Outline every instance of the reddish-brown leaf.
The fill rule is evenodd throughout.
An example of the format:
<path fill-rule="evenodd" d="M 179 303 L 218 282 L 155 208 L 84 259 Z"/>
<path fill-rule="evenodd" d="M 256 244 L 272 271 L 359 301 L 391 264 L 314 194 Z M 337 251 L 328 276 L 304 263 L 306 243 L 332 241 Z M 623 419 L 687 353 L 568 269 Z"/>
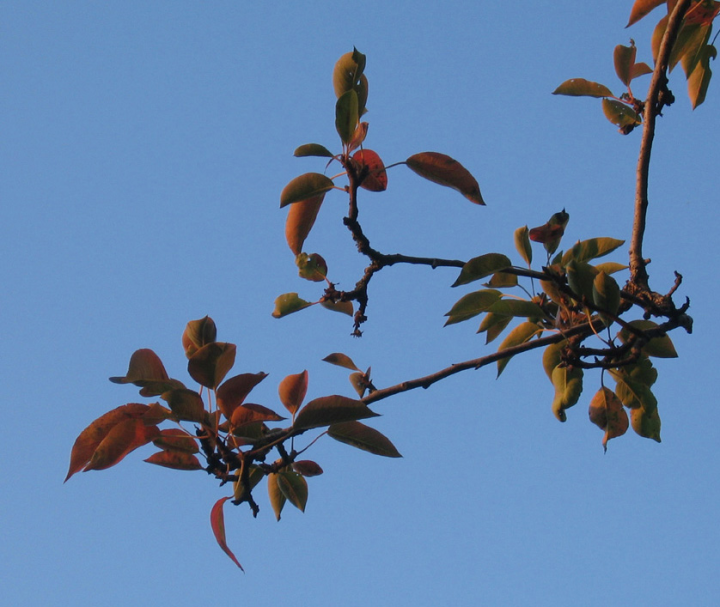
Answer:
<path fill-rule="evenodd" d="M 367 166 L 367 174 L 361 183 L 361 187 L 367 190 L 375 192 L 383 191 L 387 189 L 388 179 L 384 164 L 377 153 L 368 149 L 358 150 L 352 157 L 358 163 L 360 170 Z"/>
<path fill-rule="evenodd" d="M 244 569 L 233 553 L 227 545 L 225 531 L 223 505 L 231 497 L 227 497 L 219 499 L 212 508 L 210 517 L 212 529 L 217 542 L 221 548 L 236 565 L 244 572 Z"/>
<path fill-rule="evenodd" d="M 536 227 L 529 230 L 529 237 L 532 241 L 544 244 L 545 243 L 558 238 L 562 236 L 564 232 L 564 226 L 560 225 L 553 225 L 545 224 L 542 226 Z"/>
<path fill-rule="evenodd" d="M 261 421 L 280 421 L 286 419 L 268 408 L 258 404 L 252 404 L 248 403 L 239 406 L 234 409 L 230 422 L 232 426 L 237 427 Z"/>
<path fill-rule="evenodd" d="M 243 403 L 245 399 L 255 386 L 261 382 L 268 374 L 261 372 L 256 374 L 248 373 L 240 374 L 230 378 L 217 388 L 217 406 L 229 421 L 235 408 Z"/>
<path fill-rule="evenodd" d="M 720 10 L 720 2 L 716 1 L 710 5 L 704 2 L 697 2 L 690 7 L 686 13 L 685 18 L 685 23 L 688 24 L 711 25 Z"/>
<path fill-rule="evenodd" d="M 280 400 L 287 410 L 294 416 L 301 405 L 306 395 L 308 384 L 308 372 L 306 370 L 298 374 L 289 375 L 280 382 L 278 389 Z"/>
<path fill-rule="evenodd" d="M 188 372 L 193 379 L 203 386 L 213 389 L 217 387 L 234 364 L 236 352 L 236 347 L 234 344 L 218 342 L 214 342 L 206 345 L 196 351 L 188 361 Z"/>
<path fill-rule="evenodd" d="M 190 471 L 204 469 L 197 457 L 190 453 L 172 450 L 172 451 L 164 450 L 154 454 L 143 461 L 171 469 Z"/>
<path fill-rule="evenodd" d="M 209 343 L 216 341 L 217 331 L 215 323 L 209 316 L 205 316 L 204 318 L 188 322 L 182 336 L 182 343 L 187 357 L 189 358 L 199 349 Z"/>
<path fill-rule="evenodd" d="M 172 450 L 181 451 L 193 454 L 199 452 L 199 450 L 196 439 L 185 431 L 179 428 L 172 428 L 160 431 L 160 436 L 152 441 L 154 445 L 164 450 Z"/>
<path fill-rule="evenodd" d="M 482 198 L 477 180 L 472 175 L 462 164 L 447 155 L 434 152 L 423 152 L 409 157 L 406 161 L 407 166 L 417 174 L 431 181 L 457 190 L 472 202 L 481 205 L 485 204 Z"/>
<path fill-rule="evenodd" d="M 80 434 L 73 445 L 69 469 L 65 481 L 86 466 L 102 441 L 108 434 L 114 426 L 123 421 L 142 417 L 148 410 L 148 405 L 137 403 L 130 403 L 116 408 L 106 413 L 94 421 L 86 428 Z"/>
<path fill-rule="evenodd" d="M 84 471 L 106 469 L 117 464 L 129 453 L 155 439 L 160 433 L 156 426 L 146 426 L 141 419 L 127 419 L 114 425 L 94 452 Z"/>
<path fill-rule="evenodd" d="M 292 252 L 296 255 L 301 253 L 305 241 L 313 226 L 325 196 L 324 191 L 322 194 L 297 202 L 290 206 L 285 225 L 285 233 L 287 242 Z"/>
<path fill-rule="evenodd" d="M 110 381 L 121 384 L 132 383 L 139 385 L 138 383 L 144 380 L 155 381 L 161 381 L 168 380 L 169 377 L 159 357 L 151 349 L 139 349 L 133 353 L 131 357 L 128 370 L 125 377 L 111 377 Z"/>
<path fill-rule="evenodd" d="M 323 474 L 323 469 L 315 462 L 311 460 L 301 460 L 293 463 L 292 466 L 295 471 L 301 474 L 306 477 L 317 476 Z"/>
<path fill-rule="evenodd" d="M 626 27 L 628 27 L 641 19 L 658 6 L 665 3 L 667 0 L 636 0 L 632 8 L 628 23 Z"/>
<path fill-rule="evenodd" d="M 168 404 L 175 418 L 181 420 L 202 423 L 208 423 L 208 419 L 203 400 L 197 392 L 187 389 L 176 389 L 165 393 L 161 396 Z"/>
<path fill-rule="evenodd" d="M 296 416 L 293 424 L 296 429 L 308 429 L 325 426 L 337 423 L 351 421 L 373 417 L 378 415 L 369 409 L 366 404 L 361 401 L 338 395 L 316 398 L 305 405 Z"/>

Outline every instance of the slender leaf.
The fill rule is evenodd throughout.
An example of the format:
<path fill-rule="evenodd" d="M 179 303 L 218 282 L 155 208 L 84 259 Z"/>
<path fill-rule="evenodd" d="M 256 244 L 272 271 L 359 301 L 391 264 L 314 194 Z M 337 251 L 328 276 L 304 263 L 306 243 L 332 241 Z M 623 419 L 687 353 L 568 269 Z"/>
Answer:
<path fill-rule="evenodd" d="M 631 12 L 628 24 L 625 26 L 628 27 L 637 22 L 658 6 L 666 3 L 666 0 L 635 0 Z"/>
<path fill-rule="evenodd" d="M 483 312 L 487 311 L 493 304 L 499 300 L 502 295 L 500 291 L 490 289 L 486 289 L 467 294 L 458 300 L 453 306 L 449 312 L 444 315 L 448 317 L 445 326 L 462 322 L 474 317 Z"/>
<path fill-rule="evenodd" d="M 336 118 L 335 125 L 339 136 L 344 144 L 349 144 L 352 140 L 359 121 L 359 113 L 358 96 L 355 90 L 349 90 L 338 99 L 336 105 Z"/>
<path fill-rule="evenodd" d="M 285 230 L 286 240 L 291 251 L 296 255 L 301 253 L 305 241 L 313 227 L 320 209 L 324 200 L 325 192 L 315 196 L 295 203 L 291 205 L 286 219 Z"/>
<path fill-rule="evenodd" d="M 212 508 L 210 518 L 212 530 L 216 540 L 219 546 L 234 563 L 243 571 L 244 570 L 242 566 L 228 546 L 226 542 L 226 538 L 223 507 L 224 503 L 231 498 L 229 497 L 219 499 Z"/>
<path fill-rule="evenodd" d="M 532 250 L 529 235 L 529 231 L 528 226 L 524 226 L 515 230 L 514 235 L 514 242 L 516 249 L 529 267 L 531 266 L 532 260 Z"/>
<path fill-rule="evenodd" d="M 419 175 L 435 183 L 449 187 L 456 190 L 465 196 L 470 201 L 480 205 L 485 205 L 481 195 L 478 183 L 469 171 L 457 161 L 444 154 L 433 152 L 424 152 L 411 156 L 406 162 L 408 167 Z"/>
<path fill-rule="evenodd" d="M 272 314 L 273 318 L 280 318 L 288 315 L 313 305 L 313 303 L 300 299 L 297 293 L 287 293 L 279 296 L 275 301 L 275 308 Z"/>
<path fill-rule="evenodd" d="M 350 370 L 357 371 L 361 371 L 347 355 L 340 353 L 333 353 L 322 359 L 322 360 L 331 364 L 346 368 Z"/>
<path fill-rule="evenodd" d="M 173 450 L 163 450 L 152 455 L 143 461 L 171 469 L 186 471 L 202 470 L 203 466 L 195 455 L 186 452 Z"/>

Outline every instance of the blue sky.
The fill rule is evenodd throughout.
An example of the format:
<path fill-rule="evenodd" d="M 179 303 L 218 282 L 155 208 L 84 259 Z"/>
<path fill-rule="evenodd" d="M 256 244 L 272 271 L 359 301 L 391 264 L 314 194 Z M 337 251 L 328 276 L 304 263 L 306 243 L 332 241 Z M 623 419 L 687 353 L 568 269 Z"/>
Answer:
<path fill-rule="evenodd" d="M 227 539 L 248 573 L 242 575 L 217 547 L 209 526 L 210 507 L 228 492 L 201 473 L 175 472 L 144 464 L 151 449 L 140 450 L 111 470 L 78 475 L 63 486 L 73 440 L 88 423 L 113 407 L 140 399 L 133 387 L 111 384 L 137 348 L 154 348 L 172 376 L 187 380 L 180 338 L 186 322 L 208 314 L 216 320 L 220 339 L 238 344 L 236 371 L 271 374 L 253 393 L 254 401 L 278 409 L 277 384 L 285 375 L 309 369 L 309 398 L 336 393 L 352 395 L 344 370 L 320 362 L 329 352 L 347 352 L 362 368 L 371 365 L 379 388 L 493 351 L 471 322 L 443 328 L 444 315 L 464 291 L 450 288 L 456 271 L 396 266 L 373 279 L 364 337 L 352 339 L 347 317 L 313 308 L 277 321 L 270 316 L 276 295 L 292 291 L 317 299 L 321 288 L 299 279 L 285 240 L 279 193 L 296 174 L 324 169 L 322 160 L 292 157 L 295 146 L 312 141 L 338 150 L 331 76 L 335 60 L 354 46 L 367 55 L 369 146 L 389 164 L 428 149 L 453 155 L 476 175 L 488 206 L 482 208 L 399 167 L 390 171 L 388 192 L 362 196 L 361 221 L 374 246 L 384 252 L 468 259 L 495 250 L 519 261 L 511 241 L 515 227 L 540 225 L 563 207 L 570 213 L 567 241 L 599 236 L 629 239 L 639 132 L 623 138 L 603 117 L 597 100 L 554 97 L 549 93 L 566 78 L 585 77 L 622 91 L 612 66 L 612 48 L 635 38 L 640 61 L 649 61 L 650 20 L 624 30 L 632 2 L 477 3 L 459 2 L 273 3 L 213 2 L 27 2 L 0 3 L 0 227 L 0 300 L 6 345 L 0 354 L 6 426 L 2 443 L 0 582 L 7 605 L 182 605 L 208 601 L 318 605 L 715 605 L 718 599 L 718 412 L 716 404 L 717 284 L 717 87 L 712 85 L 705 104 L 691 113 L 680 72 L 670 79 L 678 101 L 659 122 L 651 174 L 651 208 L 645 249 L 655 289 L 668 291 L 676 269 L 686 278 L 679 295 L 691 297 L 696 333 L 672 335 L 681 358 L 657 361 L 662 445 L 629 433 L 602 450 L 602 433 L 587 421 L 587 405 L 600 380 L 587 378 L 585 396 L 560 425 L 551 414 L 552 391 L 536 352 L 512 361 L 498 381 L 492 368 L 461 374 L 431 388 L 379 402 L 374 426 L 392 438 L 404 459 L 378 458 L 325 438 L 308 452 L 326 471 L 311 481 L 306 513 L 288 509 L 277 524 L 261 489 L 258 520 L 244 507 L 226 509 Z M 331 192 L 305 248 L 322 253 L 339 288 L 351 288 L 364 267 L 341 221 L 346 201 Z"/>

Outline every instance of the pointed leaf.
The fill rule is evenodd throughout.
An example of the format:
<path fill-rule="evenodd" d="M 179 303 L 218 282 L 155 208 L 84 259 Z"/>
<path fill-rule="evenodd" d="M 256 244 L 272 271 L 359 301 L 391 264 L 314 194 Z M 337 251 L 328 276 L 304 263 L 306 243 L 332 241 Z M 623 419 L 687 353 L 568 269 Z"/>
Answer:
<path fill-rule="evenodd" d="M 313 303 L 300 299 L 297 293 L 287 293 L 279 296 L 275 301 L 275 308 L 272 314 L 273 318 L 280 318 L 298 311 L 313 305 Z"/>
<path fill-rule="evenodd" d="M 625 434 L 629 426 L 629 420 L 627 415 L 619 398 L 608 388 L 602 387 L 594 396 L 589 406 L 589 415 L 591 422 L 606 432 L 602 442 L 605 451 L 607 451 L 607 442 L 611 439 Z"/>
<path fill-rule="evenodd" d="M 191 377 L 201 385 L 213 389 L 217 387 L 222 381 L 234 364 L 236 353 L 236 345 L 222 342 L 213 342 L 204 346 L 194 353 L 188 362 L 188 372 Z"/>
<path fill-rule="evenodd" d="M 408 167 L 419 175 L 435 183 L 453 188 L 462 194 L 472 202 L 481 205 L 485 205 L 481 195 L 478 183 L 469 171 L 457 161 L 444 154 L 433 152 L 423 152 L 409 157 L 406 162 Z"/>
<path fill-rule="evenodd" d="M 610 374 L 617 382 L 615 392 L 625 406 L 632 409 L 641 408 L 647 413 L 652 413 L 657 407 L 657 400 L 647 384 L 643 381 L 632 377 L 624 371 L 610 370 Z"/>
<path fill-rule="evenodd" d="M 598 272 L 603 272 L 608 275 L 624 270 L 628 268 L 628 266 L 615 262 L 604 262 L 596 265 L 595 267 Z"/>
<path fill-rule="evenodd" d="M 268 491 L 269 499 L 277 520 L 278 522 L 280 520 L 282 511 L 286 501 L 286 497 L 281 490 L 278 481 L 278 473 L 271 473 L 267 475 L 268 481 Z"/>
<path fill-rule="evenodd" d="M 334 66 L 333 75 L 333 84 L 336 96 L 338 98 L 348 91 L 357 88 L 363 74 L 366 60 L 364 54 L 354 51 L 341 56 Z"/>
<path fill-rule="evenodd" d="M 638 408 L 631 411 L 631 424 L 634 430 L 639 436 L 652 439 L 659 443 L 661 442 L 660 432 L 661 428 L 661 420 L 657 408 L 653 409 L 651 413 L 646 412 L 643 408 Z"/>
<path fill-rule="evenodd" d="M 229 421 L 235 408 L 243 403 L 245 399 L 255 386 L 267 377 L 267 373 L 260 372 L 255 374 L 249 373 L 240 374 L 226 380 L 217 390 L 216 399 L 218 408 Z"/>
<path fill-rule="evenodd" d="M 310 143 L 299 146 L 294 152 L 294 156 L 299 157 L 313 156 L 322 157 L 327 157 L 332 158 L 334 155 L 326 148 L 320 144 Z"/>
<path fill-rule="evenodd" d="M 620 128 L 622 132 L 629 132 L 628 128 L 641 124 L 641 118 L 632 107 L 624 103 L 614 99 L 603 99 L 602 102 L 603 111 L 607 119 Z"/>
<path fill-rule="evenodd" d="M 290 503 L 304 513 L 308 497 L 308 487 L 307 482 L 301 474 L 293 471 L 282 471 L 277 474 L 277 483 L 282 493 Z"/>
<path fill-rule="evenodd" d="M 642 351 L 645 355 L 660 358 L 674 358 L 678 356 L 671 339 L 668 335 L 652 338 L 643 346 Z M 632 326 L 642 331 L 648 331 L 657 328 L 657 323 L 649 320 L 635 320 L 628 323 Z M 620 340 L 625 344 L 630 338 L 630 334 L 627 329 L 623 329 L 619 334 Z"/>
<path fill-rule="evenodd" d="M 306 395 L 308 386 L 308 372 L 306 370 L 301 373 L 286 376 L 280 383 L 278 389 L 280 399 L 282 403 L 291 415 L 295 415 L 297 411 L 300 407 Z"/>
<path fill-rule="evenodd" d="M 553 91 L 553 95 L 580 96 L 588 96 L 597 98 L 612 97 L 612 92 L 605 86 L 601 84 L 581 78 L 574 78 L 564 82 Z"/>
<path fill-rule="evenodd" d="M 521 256 L 530 268 L 532 259 L 532 250 L 529 237 L 529 230 L 526 225 L 515 230 L 514 235 L 514 241 L 516 249 Z"/>
<path fill-rule="evenodd" d="M 126 419 L 113 426 L 97 447 L 92 456 L 89 463 L 85 466 L 84 471 L 106 469 L 119 463 L 127 454 L 151 441 L 159 435 L 159 429 L 155 426 L 146 426 L 141 419 Z"/>
<path fill-rule="evenodd" d="M 555 396 L 552 405 L 553 412 L 559 421 L 564 422 L 566 418 L 565 410 L 575 405 L 578 401 L 582 391 L 583 385 L 583 370 L 579 368 L 570 368 L 566 366 L 558 366 L 553 370 L 551 379 L 555 389 Z"/>
<path fill-rule="evenodd" d="M 595 278 L 593 284 L 593 301 L 597 307 L 608 312 L 612 315 L 616 315 L 618 311 L 621 301 L 621 293 L 620 288 L 616 281 L 610 276 L 600 271 Z M 601 313 L 604 321 L 608 327 L 612 319 Z"/>
<path fill-rule="evenodd" d="M 182 336 L 182 342 L 187 358 L 189 358 L 200 348 L 208 344 L 216 341 L 217 331 L 216 326 L 212 318 L 205 316 L 204 318 L 188 322 Z"/>
<path fill-rule="evenodd" d="M 349 90 L 339 97 L 336 104 L 336 118 L 335 123 L 336 129 L 341 140 L 345 144 L 350 144 L 358 124 L 359 118 L 359 105 L 358 96 L 355 90 Z"/>
<path fill-rule="evenodd" d="M 483 283 L 483 286 L 496 289 L 503 288 L 511 288 L 518 285 L 518 279 L 517 275 L 502 271 L 492 275 L 491 279 L 487 283 Z"/>
<path fill-rule="evenodd" d="M 562 361 L 562 351 L 567 345 L 567 341 L 563 341 L 550 345 L 544 350 L 543 357 L 543 362 L 542 362 L 544 370 L 548 378 L 552 383 L 552 376 L 554 369 L 560 365 Z"/>
<path fill-rule="evenodd" d="M 393 444 L 388 438 L 378 431 L 359 422 L 356 421 L 352 422 L 338 423 L 330 426 L 328 430 L 328 435 L 338 441 L 380 456 L 396 458 L 402 457 Z"/>
<path fill-rule="evenodd" d="M 304 243 L 314 225 L 318 213 L 322 205 L 325 195 L 325 191 L 323 193 L 295 203 L 291 205 L 286 219 L 285 230 L 286 241 L 292 252 L 296 255 L 301 253 Z"/>
<path fill-rule="evenodd" d="M 635 0 L 634 4 L 632 8 L 628 24 L 625 26 L 628 27 L 637 22 L 658 6 L 665 4 L 666 0 Z"/>
<path fill-rule="evenodd" d="M 478 333 L 487 332 L 486 341 L 486 345 L 490 343 L 499 336 L 511 321 L 513 317 L 511 316 L 488 313 L 483 319 L 478 330 Z"/>
<path fill-rule="evenodd" d="M 633 41 L 631 39 L 631 46 L 627 47 L 622 45 L 617 45 L 614 50 L 614 65 L 618 78 L 627 86 L 629 86 L 632 79 L 632 68 L 635 64 L 636 52 L 637 50 Z"/>
<path fill-rule="evenodd" d="M 293 203 L 299 202 L 323 195 L 328 191 L 334 187 L 333 181 L 325 175 L 319 173 L 311 172 L 299 176 L 295 178 L 286 185 L 281 194 L 281 208 Z"/>
<path fill-rule="evenodd" d="M 361 371 L 347 355 L 340 353 L 333 353 L 322 359 L 322 360 L 331 364 L 346 368 L 350 370 L 357 371 Z"/>
<path fill-rule="evenodd" d="M 195 422 L 203 424 L 208 424 L 207 412 L 205 409 L 203 400 L 197 392 L 187 389 L 177 389 L 166 392 L 161 396 L 167 402 L 174 415 L 178 420 Z"/>
<path fill-rule="evenodd" d="M 293 463 L 292 466 L 293 470 L 301 474 L 306 477 L 318 476 L 323 474 L 323 469 L 315 462 L 311 460 L 301 460 Z"/>
<path fill-rule="evenodd" d="M 526 317 L 532 319 L 541 319 L 545 317 L 543 310 L 535 303 L 530 301 L 517 299 L 501 299 L 492 304 L 487 310 L 491 313 L 501 315 L 517 317 Z"/>
<path fill-rule="evenodd" d="M 512 263 L 508 257 L 502 254 L 494 253 L 489 253 L 472 259 L 465 263 L 458 277 L 451 287 L 455 287 L 475 281 L 488 276 L 506 268 L 511 267 Z"/>
<path fill-rule="evenodd" d="M 293 426 L 296 429 L 301 429 L 305 430 L 313 428 L 327 426 L 337 423 L 359 420 L 379 415 L 372 411 L 361 401 L 337 395 L 315 398 L 305 405 L 296 416 Z"/>
<path fill-rule="evenodd" d="M 367 122 L 360 122 L 356 128 L 356 129 L 351 140 L 348 144 L 348 149 L 347 153 L 350 153 L 362 145 L 368 133 L 369 125 Z"/>
<path fill-rule="evenodd" d="M 130 361 L 128 370 L 125 377 L 113 377 L 109 378 L 111 382 L 121 384 L 132 383 L 141 387 L 145 381 L 155 381 L 160 382 L 169 380 L 169 377 L 159 357 L 151 349 L 139 349 L 132 354 Z"/>
<path fill-rule="evenodd" d="M 186 452 L 173 450 L 163 450 L 152 455 L 143 461 L 153 464 L 172 469 L 185 471 L 202 470 L 203 466 L 195 455 Z"/>
<path fill-rule="evenodd" d="M 537 334 L 542 333 L 543 329 L 533 322 L 523 322 L 512 330 L 501 344 L 498 350 L 500 352 L 508 348 L 528 342 Z M 497 377 L 499 377 L 509 362 L 512 357 L 507 357 L 497 361 Z"/>
<path fill-rule="evenodd" d="M 703 50 L 700 59 L 688 79 L 688 92 L 691 102 L 693 110 L 704 102 L 712 75 L 710 64 L 710 59 L 716 59 L 717 52 L 714 46 L 708 44 Z"/>
<path fill-rule="evenodd" d="M 367 173 L 360 185 L 364 189 L 375 192 L 380 192 L 387 189 L 388 180 L 386 170 L 383 162 L 376 152 L 368 149 L 364 149 L 356 152 L 352 158 L 359 165 L 360 169 L 367 166 Z"/>
<path fill-rule="evenodd" d="M 631 73 L 631 80 L 635 80 L 634 79 L 644 75 L 651 74 L 653 70 L 646 62 L 640 62 L 642 63 L 637 63 L 632 66 Z"/>
<path fill-rule="evenodd" d="M 157 438 L 153 440 L 153 444 L 161 449 L 166 450 L 182 451 L 193 454 L 199 452 L 199 448 L 196 439 L 185 431 L 179 428 L 163 429 Z"/>
<path fill-rule="evenodd" d="M 353 316 L 354 312 L 353 305 L 351 301 L 340 301 L 336 302 L 328 301 L 321 301 L 321 306 L 326 309 L 344 314 L 349 316 Z"/>
<path fill-rule="evenodd" d="M 462 322 L 476 316 L 481 313 L 486 311 L 501 298 L 502 294 L 499 290 L 487 289 L 467 294 L 458 300 L 453 306 L 449 312 L 444 315 L 448 317 L 445 326 Z"/>
<path fill-rule="evenodd" d="M 286 419 L 270 409 L 261 405 L 248 403 L 240 405 L 234 409 L 230 422 L 233 427 L 239 427 L 257 422 L 274 421 L 281 421 Z"/>
<path fill-rule="evenodd" d="M 563 255 L 561 265 L 565 266 L 573 259 L 580 262 L 586 262 L 606 255 L 617 249 L 625 243 L 625 241 L 606 237 L 594 238 L 583 241 L 579 241 Z"/>
<path fill-rule="evenodd" d="M 232 498 L 226 497 L 218 500 L 212 508 L 210 517 L 212 530 L 216 540 L 220 547 L 233 562 L 243 571 L 245 570 L 227 545 L 226 540 L 223 506 L 225 502 Z"/>

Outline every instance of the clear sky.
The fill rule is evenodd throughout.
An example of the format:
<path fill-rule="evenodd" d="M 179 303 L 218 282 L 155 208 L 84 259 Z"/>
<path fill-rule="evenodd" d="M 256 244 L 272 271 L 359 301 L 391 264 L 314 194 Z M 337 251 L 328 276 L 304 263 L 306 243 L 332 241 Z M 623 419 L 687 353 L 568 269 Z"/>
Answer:
<path fill-rule="evenodd" d="M 294 290 L 307 299 L 318 298 L 321 287 L 299 279 L 285 239 L 279 192 L 297 174 L 325 169 L 321 159 L 293 158 L 295 146 L 314 141 L 338 151 L 331 73 L 336 59 L 355 46 L 367 55 L 369 137 L 365 143 L 389 164 L 428 149 L 453 155 L 477 176 L 488 207 L 475 206 L 451 190 L 424 181 L 402 166 L 390 171 L 387 193 L 363 193 L 360 219 L 374 246 L 383 252 L 467 259 L 493 250 L 519 261 L 511 237 L 516 227 L 540 225 L 563 207 L 570 213 L 567 241 L 599 236 L 629 238 L 639 132 L 623 138 L 602 115 L 599 101 L 550 95 L 561 81 L 578 76 L 602 82 L 621 93 L 612 64 L 613 47 L 636 39 L 640 61 L 650 61 L 649 38 L 656 16 L 625 31 L 632 1 L 519 3 L 441 1 L 399 2 L 85 1 L 8 1 L 0 2 L 0 308 L 4 346 L 0 353 L 4 421 L 0 502 L 0 586 L 4 604 L 18 606 L 257 604 L 332 606 L 545 605 L 716 605 L 720 598 L 718 504 L 717 305 L 718 83 L 712 85 L 705 104 L 691 113 L 680 71 L 670 79 L 678 101 L 659 122 L 651 179 L 651 209 L 645 250 L 653 287 L 667 292 L 676 269 L 686 278 L 678 297 L 690 296 L 696 332 L 672 335 L 681 358 L 656 361 L 663 444 L 628 434 L 601 449 L 602 432 L 587 420 L 587 405 L 600 380 L 589 373 L 586 393 L 562 425 L 551 415 L 552 392 L 536 352 L 512 361 L 498 381 L 493 367 L 462 374 L 433 387 L 377 403 L 374 425 L 392 439 L 404 458 L 379 458 L 325 438 L 307 452 L 326 472 L 312 480 L 305 514 L 288 507 L 278 524 L 259 488 L 260 517 L 226 504 L 227 539 L 248 573 L 242 574 L 217 547 L 209 525 L 210 507 L 229 492 L 200 472 L 176 472 L 142 463 L 153 449 L 141 449 L 111 470 L 77 475 L 63 486 L 73 440 L 85 426 L 111 408 L 140 399 L 134 387 L 111 384 L 106 378 L 123 374 L 134 349 L 154 348 L 171 375 L 189 383 L 180 338 L 186 322 L 208 314 L 216 320 L 220 339 L 239 346 L 235 372 L 269 372 L 252 400 L 278 409 L 277 384 L 286 374 L 310 371 L 309 398 L 337 393 L 353 396 L 345 370 L 320 362 L 329 352 L 346 352 L 362 367 L 371 366 L 379 388 L 494 351 L 470 322 L 443 328 L 444 314 L 466 290 L 450 288 L 457 271 L 394 266 L 373 279 L 364 337 L 352 339 L 349 318 L 315 308 L 276 321 L 270 315 L 276 295 Z M 347 206 L 340 192 L 330 194 L 305 248 L 323 254 L 340 288 L 351 288 L 364 266 L 340 220 Z"/>

